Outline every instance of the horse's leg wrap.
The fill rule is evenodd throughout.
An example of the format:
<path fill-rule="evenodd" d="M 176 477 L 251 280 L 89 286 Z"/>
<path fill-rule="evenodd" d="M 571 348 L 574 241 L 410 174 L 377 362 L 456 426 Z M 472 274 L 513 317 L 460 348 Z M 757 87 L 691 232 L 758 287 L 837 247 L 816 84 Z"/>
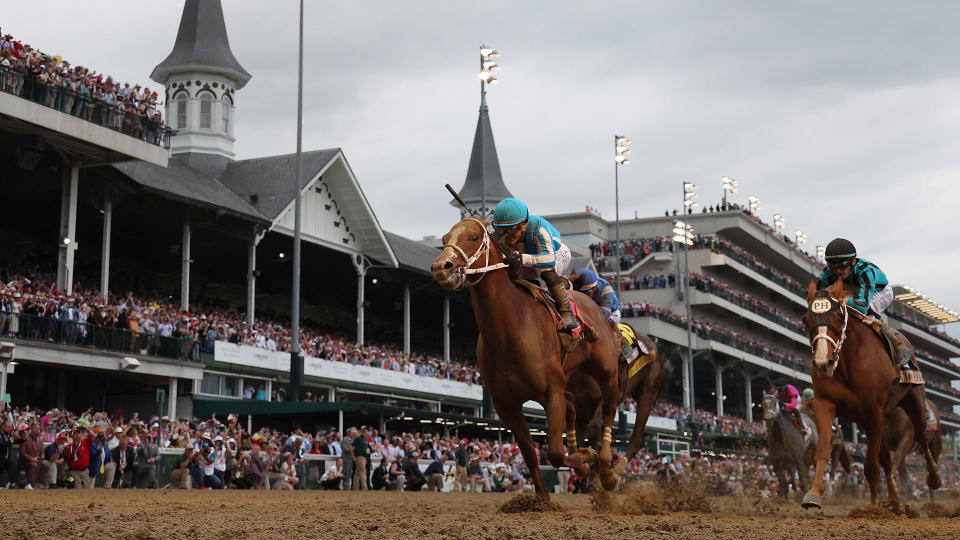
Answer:
<path fill-rule="evenodd" d="M 567 441 L 568 451 L 571 453 L 576 450 L 578 445 L 576 432 L 573 428 L 567 431 Z"/>

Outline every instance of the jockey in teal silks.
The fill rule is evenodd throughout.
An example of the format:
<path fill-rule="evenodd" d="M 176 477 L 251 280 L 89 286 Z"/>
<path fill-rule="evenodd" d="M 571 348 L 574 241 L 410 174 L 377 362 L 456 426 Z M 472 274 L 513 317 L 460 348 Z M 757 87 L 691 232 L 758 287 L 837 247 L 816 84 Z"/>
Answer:
<path fill-rule="evenodd" d="M 900 366 L 907 365 L 913 354 L 900 335 L 889 328 L 879 317 L 893 302 L 893 290 L 881 269 L 871 262 L 858 257 L 854 246 L 848 239 L 836 238 L 827 245 L 825 252 L 827 267 L 822 270 L 817 283 L 818 290 L 825 288 L 840 280 L 856 289 L 856 294 L 847 300 L 847 305 L 865 315 L 871 310 L 878 315 L 877 319 L 881 322 L 881 331 L 895 345 L 896 361 Z"/>
<path fill-rule="evenodd" d="M 570 276 L 575 289 L 591 297 L 599 306 L 614 328 L 619 333 L 618 325 L 621 321 L 620 302 L 610 283 L 597 275 L 594 271 L 588 268 Z M 624 340 L 621 351 L 624 360 L 630 359 L 633 355 L 632 345 Z"/>
<path fill-rule="evenodd" d="M 571 332 L 580 326 L 570 307 L 570 299 L 560 277 L 565 271 L 571 260 L 571 253 L 568 247 L 562 243 L 560 233 L 544 218 L 530 214 L 526 205 L 517 198 L 505 198 L 494 209 L 493 224 L 496 237 L 509 248 L 505 254 L 505 261 L 511 268 L 530 267 L 536 270 L 547 286 L 555 300 L 556 307 L 561 319 L 561 325 L 565 331 Z"/>

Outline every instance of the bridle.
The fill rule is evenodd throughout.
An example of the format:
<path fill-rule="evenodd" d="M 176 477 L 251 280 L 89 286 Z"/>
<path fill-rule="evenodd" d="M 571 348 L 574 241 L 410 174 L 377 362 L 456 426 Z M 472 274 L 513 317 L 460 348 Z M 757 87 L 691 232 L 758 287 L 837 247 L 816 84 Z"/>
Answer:
<path fill-rule="evenodd" d="M 840 335 L 839 339 L 835 339 L 828 334 L 827 330 L 831 325 L 816 325 L 817 335 L 812 338 L 811 343 L 811 352 L 815 354 L 815 346 L 818 341 L 824 340 L 833 345 L 834 349 L 833 356 L 830 362 L 832 364 L 838 363 L 841 349 L 847 337 L 847 328 L 849 319 L 848 306 L 828 296 L 826 298 L 833 304 L 838 304 L 843 314 L 843 322 L 842 326 L 839 330 Z M 821 297 L 814 300 L 811 304 L 811 310 L 813 310 L 813 304 L 825 297 Z"/>
<path fill-rule="evenodd" d="M 473 221 L 480 225 L 483 232 L 483 239 L 481 244 L 473 254 L 469 256 L 466 253 L 460 246 L 455 243 L 444 244 L 443 249 L 451 248 L 461 256 L 465 261 L 465 265 L 457 268 L 456 273 L 458 277 L 458 288 L 467 282 L 469 286 L 479 283 L 488 272 L 509 267 L 506 263 L 501 262 L 490 265 L 489 260 L 492 240 L 486 228 L 481 220 L 475 217 L 469 217 L 464 220 Z M 482 255 L 484 258 L 484 266 L 477 268 L 470 268 Z M 474 274 L 480 274 L 480 277 L 474 281 L 468 281 L 469 276 Z"/>

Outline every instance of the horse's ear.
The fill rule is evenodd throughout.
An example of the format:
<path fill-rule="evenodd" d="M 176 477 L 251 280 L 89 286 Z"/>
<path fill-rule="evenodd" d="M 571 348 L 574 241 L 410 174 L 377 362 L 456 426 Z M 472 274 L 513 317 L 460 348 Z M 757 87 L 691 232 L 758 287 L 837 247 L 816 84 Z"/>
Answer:
<path fill-rule="evenodd" d="M 817 290 L 817 284 L 816 280 L 811 279 L 808 286 L 807 297 L 807 302 L 810 303 L 816 294 Z"/>

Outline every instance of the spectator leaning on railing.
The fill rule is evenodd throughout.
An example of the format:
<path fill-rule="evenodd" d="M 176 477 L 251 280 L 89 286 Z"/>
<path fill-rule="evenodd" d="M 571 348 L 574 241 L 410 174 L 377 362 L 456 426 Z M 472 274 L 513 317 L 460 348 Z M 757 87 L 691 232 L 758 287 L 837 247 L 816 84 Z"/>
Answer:
<path fill-rule="evenodd" d="M 110 77 L 83 66 L 74 66 L 58 56 L 49 55 L 13 39 L 11 35 L 5 34 L 0 42 L 0 91 L 13 94 L 40 104 L 123 133 L 150 143 L 164 145 L 168 142 L 168 130 L 163 124 L 158 101 L 158 94 L 145 87 L 128 83 L 121 85 Z"/>

